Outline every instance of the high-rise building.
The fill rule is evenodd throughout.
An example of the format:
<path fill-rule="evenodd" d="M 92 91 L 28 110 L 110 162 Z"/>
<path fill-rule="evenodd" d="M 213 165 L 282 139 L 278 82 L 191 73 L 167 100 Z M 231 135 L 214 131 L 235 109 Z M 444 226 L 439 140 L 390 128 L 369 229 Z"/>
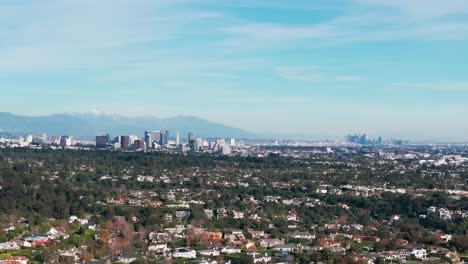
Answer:
<path fill-rule="evenodd" d="M 62 136 L 60 139 L 60 145 L 63 146 L 71 146 L 72 144 L 72 136 Z"/>
<path fill-rule="evenodd" d="M 170 131 L 164 130 L 162 131 L 161 132 L 160 145 L 162 146 L 166 146 L 168 144 L 169 132 Z"/>
<path fill-rule="evenodd" d="M 231 147 L 226 145 L 222 145 L 219 149 L 219 154 L 224 155 L 230 155 L 231 153 Z"/>
<path fill-rule="evenodd" d="M 52 136 L 51 139 L 51 144 L 59 145 L 60 143 L 60 136 Z"/>
<path fill-rule="evenodd" d="M 146 146 L 145 141 L 141 140 L 142 139 L 137 139 L 136 141 L 135 139 L 134 145 L 134 149 L 137 150 L 145 150 Z"/>
<path fill-rule="evenodd" d="M 225 142 L 225 140 L 223 139 L 217 139 L 215 143 L 215 145 L 213 149 L 214 151 L 218 151 L 222 148 L 221 147 L 226 145 Z"/>
<path fill-rule="evenodd" d="M 231 138 L 230 141 L 230 146 L 233 147 L 236 145 L 235 139 L 233 138 Z"/>
<path fill-rule="evenodd" d="M 180 132 L 176 132 L 176 136 L 175 143 L 177 146 L 180 144 L 179 133 Z"/>
<path fill-rule="evenodd" d="M 131 135 L 129 136 L 130 144 L 130 145 L 134 145 L 134 142 L 139 139 L 139 137 L 135 135 Z"/>
<path fill-rule="evenodd" d="M 202 151 L 203 149 L 203 139 L 199 138 L 198 138 L 194 140 L 194 151 Z"/>
<path fill-rule="evenodd" d="M 151 131 L 145 131 L 145 140 L 146 146 L 148 149 L 152 148 L 152 135 Z"/>
<path fill-rule="evenodd" d="M 161 132 L 159 131 L 153 131 L 152 133 L 152 137 L 153 141 L 155 141 L 159 143 L 160 141 L 161 136 Z"/>
<path fill-rule="evenodd" d="M 100 136 L 96 136 L 96 148 L 106 148 L 108 141 L 108 135 L 104 135 Z"/>
<path fill-rule="evenodd" d="M 27 135 L 25 138 L 25 142 L 28 143 L 28 144 L 33 142 L 33 140 L 34 136 L 32 135 Z"/>
<path fill-rule="evenodd" d="M 127 150 L 129 148 L 130 144 L 130 137 L 128 136 L 120 136 L 120 139 L 121 149 Z"/>
<path fill-rule="evenodd" d="M 190 151 L 195 151 L 195 149 L 194 134 L 191 132 L 189 132 L 188 137 L 188 146 Z"/>

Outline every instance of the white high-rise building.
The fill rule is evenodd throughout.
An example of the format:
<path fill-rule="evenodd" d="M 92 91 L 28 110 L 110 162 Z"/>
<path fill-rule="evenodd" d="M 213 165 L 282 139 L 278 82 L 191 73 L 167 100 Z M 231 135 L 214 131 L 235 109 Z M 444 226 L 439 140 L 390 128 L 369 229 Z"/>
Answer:
<path fill-rule="evenodd" d="M 130 135 L 129 138 L 129 144 L 132 145 L 134 144 L 135 140 L 139 139 L 139 137 L 135 135 Z"/>
<path fill-rule="evenodd" d="M 222 155 L 230 155 L 231 153 L 231 147 L 226 145 L 222 145 L 221 147 L 220 145 L 219 152 Z"/>
<path fill-rule="evenodd" d="M 72 144 L 72 136 L 62 136 L 60 139 L 60 145 L 63 146 L 71 146 Z"/>
<path fill-rule="evenodd" d="M 194 150 L 197 151 L 202 151 L 203 149 L 203 139 L 199 138 L 197 138 L 194 142 Z"/>
<path fill-rule="evenodd" d="M 235 139 L 233 138 L 231 138 L 230 141 L 230 146 L 233 147 L 236 145 Z"/>
<path fill-rule="evenodd" d="M 27 135 L 25 139 L 25 142 L 29 144 L 30 143 L 32 143 L 34 137 L 32 136 L 34 135 Z"/>
<path fill-rule="evenodd" d="M 221 147 L 226 145 L 225 140 L 223 139 L 217 139 L 214 146 L 213 151 L 220 151 Z"/>
<path fill-rule="evenodd" d="M 179 132 L 176 132 L 176 139 L 175 144 L 178 145 L 180 144 Z"/>

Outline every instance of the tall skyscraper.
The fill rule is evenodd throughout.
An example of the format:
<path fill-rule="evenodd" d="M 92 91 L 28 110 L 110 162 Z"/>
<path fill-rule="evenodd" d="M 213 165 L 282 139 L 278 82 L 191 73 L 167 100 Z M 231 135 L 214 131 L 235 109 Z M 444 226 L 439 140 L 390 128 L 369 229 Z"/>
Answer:
<path fill-rule="evenodd" d="M 169 132 L 170 131 L 164 130 L 162 132 L 161 130 L 160 145 L 162 146 L 166 146 L 168 144 Z"/>
<path fill-rule="evenodd" d="M 198 138 L 194 140 L 194 150 L 198 152 L 198 151 L 202 151 L 203 149 L 203 139 L 199 138 Z"/>
<path fill-rule="evenodd" d="M 160 143 L 161 133 L 160 131 L 153 131 L 152 133 L 152 137 L 153 141 L 155 141 L 159 143 Z"/>
<path fill-rule="evenodd" d="M 60 139 L 60 145 L 63 146 L 71 146 L 72 144 L 72 136 L 62 136 Z"/>
<path fill-rule="evenodd" d="M 120 136 L 120 139 L 121 149 L 127 150 L 129 148 L 130 144 L 130 137 L 128 136 Z"/>
<path fill-rule="evenodd" d="M 188 137 L 188 144 L 190 151 L 195 151 L 196 149 L 195 150 L 194 134 L 191 132 L 189 132 Z"/>
<path fill-rule="evenodd" d="M 151 149 L 152 147 L 152 135 L 151 131 L 145 131 L 145 141 L 147 149 Z"/>
<path fill-rule="evenodd" d="M 137 140 L 135 140 L 134 145 L 134 149 L 137 150 L 145 150 L 146 145 L 144 141 L 139 139 Z"/>
<path fill-rule="evenodd" d="M 176 137 L 175 142 L 177 146 L 180 144 L 179 133 L 180 132 L 176 132 Z"/>
<path fill-rule="evenodd" d="M 100 136 L 96 136 L 96 148 L 106 148 L 108 141 L 108 135 L 104 135 Z"/>

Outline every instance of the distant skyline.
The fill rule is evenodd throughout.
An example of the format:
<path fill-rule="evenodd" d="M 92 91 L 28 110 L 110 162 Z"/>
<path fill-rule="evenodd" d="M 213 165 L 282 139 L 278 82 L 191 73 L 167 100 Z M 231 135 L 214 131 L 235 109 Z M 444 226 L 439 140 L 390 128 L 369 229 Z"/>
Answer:
<path fill-rule="evenodd" d="M 0 1 L 0 111 L 31 116 L 70 112 L 102 112 L 133 116 L 149 116 L 166 117 L 181 115 L 191 115 L 237 127 L 260 134 L 312 139 L 341 138 L 350 133 L 363 133 L 416 140 L 453 141 L 468 141 L 468 0 L 319 0 L 315 1 L 281 0 L 99 0 Z"/>

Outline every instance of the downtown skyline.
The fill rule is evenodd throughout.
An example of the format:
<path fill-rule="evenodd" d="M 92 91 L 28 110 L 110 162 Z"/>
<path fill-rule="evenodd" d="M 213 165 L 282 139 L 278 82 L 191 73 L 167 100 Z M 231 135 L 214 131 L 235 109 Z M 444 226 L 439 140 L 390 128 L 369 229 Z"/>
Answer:
<path fill-rule="evenodd" d="M 114 113 L 132 117 L 139 116 L 167 117 L 181 115 L 191 115 L 237 127 L 263 135 L 287 136 L 311 139 L 335 138 L 357 132 L 416 140 L 453 141 L 468 141 L 468 126 L 463 117 L 468 115 L 468 79 L 466 75 L 468 54 L 468 3 L 461 0 L 440 1 L 366 0 L 332 1 L 247 1 L 129 1 L 4 1 L 0 5 L 0 81 L 2 102 L 0 111 L 30 116 L 69 112 Z"/>

